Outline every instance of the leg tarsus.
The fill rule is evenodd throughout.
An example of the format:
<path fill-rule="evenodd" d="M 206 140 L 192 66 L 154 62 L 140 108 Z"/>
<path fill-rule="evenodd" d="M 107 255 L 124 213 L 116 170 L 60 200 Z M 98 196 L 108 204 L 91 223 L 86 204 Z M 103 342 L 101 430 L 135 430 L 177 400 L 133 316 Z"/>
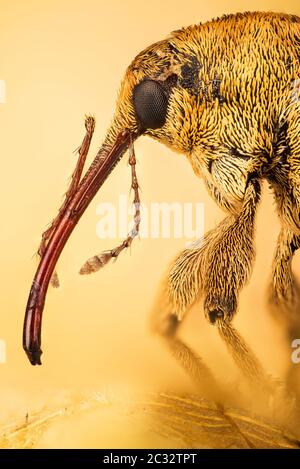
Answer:
<path fill-rule="evenodd" d="M 270 388 L 270 381 L 261 364 L 248 345 L 242 337 L 233 326 L 232 324 L 223 320 L 217 320 L 216 324 L 221 338 L 224 342 L 229 352 L 236 364 L 248 381 L 252 384 L 257 384 L 262 387 Z"/>
<path fill-rule="evenodd" d="M 285 226 L 281 231 L 278 239 L 277 246 L 273 262 L 273 269 L 272 282 L 269 289 L 268 300 L 268 304 L 272 314 L 277 321 L 283 326 L 289 349 L 292 351 L 291 346 L 293 340 L 300 337 L 300 286 L 292 271 L 292 262 L 295 251 L 300 247 L 300 236 L 295 234 Z M 288 368 L 286 379 L 288 389 L 292 390 L 300 395 L 300 372 L 297 366 L 291 362 Z"/>
<path fill-rule="evenodd" d="M 177 316 L 173 314 L 164 315 L 164 319 L 158 323 L 151 323 L 151 327 L 152 331 L 158 334 L 164 340 L 172 355 L 180 365 L 192 379 L 203 396 L 206 396 L 213 400 L 218 401 L 224 397 L 224 393 L 218 385 L 212 373 L 208 367 L 198 355 L 178 337 L 178 330 L 180 323 Z"/>

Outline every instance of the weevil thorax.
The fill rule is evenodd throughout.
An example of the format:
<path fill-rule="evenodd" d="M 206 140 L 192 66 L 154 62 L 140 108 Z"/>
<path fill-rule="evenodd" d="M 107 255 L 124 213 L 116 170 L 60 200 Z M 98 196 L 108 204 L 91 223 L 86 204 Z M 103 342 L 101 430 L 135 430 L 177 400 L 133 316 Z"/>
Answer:
<path fill-rule="evenodd" d="M 196 173 L 201 174 L 205 165 L 217 158 L 227 157 L 234 159 L 242 166 L 252 165 L 252 170 L 263 172 L 277 162 L 285 148 L 285 142 L 281 132 L 291 107 L 293 87 L 300 76 L 300 18 L 283 14 L 254 12 L 225 16 L 209 22 L 188 27 L 174 32 L 165 40 L 158 42 L 141 52 L 128 68 L 118 96 L 114 128 L 127 127 L 137 130 L 140 125 L 134 102 L 135 89 L 145 81 L 158 82 L 168 102 L 163 125 L 157 128 L 144 128 L 144 132 L 175 150 L 188 156 Z"/>

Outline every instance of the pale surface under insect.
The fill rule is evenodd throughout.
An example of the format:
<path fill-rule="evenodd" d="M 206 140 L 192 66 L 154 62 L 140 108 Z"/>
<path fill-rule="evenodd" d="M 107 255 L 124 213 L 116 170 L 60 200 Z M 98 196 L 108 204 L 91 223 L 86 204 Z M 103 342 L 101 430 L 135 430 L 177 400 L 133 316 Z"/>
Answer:
<path fill-rule="evenodd" d="M 108 393 L 95 392 L 64 398 L 62 406 L 46 406 L 42 409 L 26 415 L 0 428 L 0 448 L 7 448 L 108 448 L 218 448 L 299 448 L 299 443 L 295 437 L 283 428 L 271 422 L 237 408 L 229 407 L 221 408 L 212 402 L 195 395 L 179 395 L 166 392 L 128 395 L 124 398 L 113 392 Z"/>

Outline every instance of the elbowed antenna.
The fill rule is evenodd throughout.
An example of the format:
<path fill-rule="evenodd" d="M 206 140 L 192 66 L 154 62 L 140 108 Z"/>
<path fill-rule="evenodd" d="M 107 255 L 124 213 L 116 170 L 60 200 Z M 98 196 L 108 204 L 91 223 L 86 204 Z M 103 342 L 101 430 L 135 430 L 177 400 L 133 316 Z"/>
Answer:
<path fill-rule="evenodd" d="M 66 243 L 77 223 L 97 192 L 109 175 L 130 145 L 140 134 L 136 131 L 132 131 L 128 129 L 123 129 L 117 133 L 113 143 L 108 145 L 105 141 L 77 188 L 66 203 L 63 213 L 58 219 L 42 255 L 35 275 L 32 284 L 27 304 L 24 322 L 23 335 L 23 347 L 32 365 L 40 365 L 42 352 L 41 347 L 41 335 L 42 315 L 46 296 L 49 283 L 52 276 L 59 257 Z"/>
<path fill-rule="evenodd" d="M 135 209 L 134 218 L 134 226 L 122 243 L 113 249 L 102 251 L 100 254 L 90 257 L 81 268 L 79 272 L 82 275 L 88 275 L 99 270 L 109 263 L 112 259 L 116 260 L 122 251 L 130 247 L 135 237 L 138 237 L 141 218 L 141 207 L 138 181 L 136 173 L 136 160 L 133 143 L 131 142 L 129 150 L 129 164 L 131 167 L 131 188 L 134 192 L 134 197 L 133 204 Z"/>

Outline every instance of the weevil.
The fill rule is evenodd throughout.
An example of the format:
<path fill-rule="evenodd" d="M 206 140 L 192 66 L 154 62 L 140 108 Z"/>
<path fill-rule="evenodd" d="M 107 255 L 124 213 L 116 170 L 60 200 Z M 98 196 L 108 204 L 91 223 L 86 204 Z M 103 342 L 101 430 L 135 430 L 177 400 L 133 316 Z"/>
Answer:
<path fill-rule="evenodd" d="M 81 269 L 82 275 L 95 271 L 130 245 L 138 230 L 140 218 L 138 184 L 135 170 L 134 141 L 141 136 L 148 136 L 185 155 L 213 199 L 226 213 L 224 220 L 191 248 L 183 250 L 170 265 L 151 315 L 151 327 L 168 341 L 174 354 L 194 377 L 212 379 L 208 368 L 177 336 L 178 326 L 194 303 L 203 297 L 204 313 L 209 323 L 215 324 L 237 362 L 249 376 L 263 374 L 259 363 L 243 339 L 230 324 L 237 311 L 239 293 L 250 278 L 255 256 L 254 237 L 257 209 L 260 204 L 262 183 L 265 179 L 273 190 L 281 226 L 273 263 L 269 297 L 272 308 L 285 325 L 287 338 L 300 334 L 299 288 L 291 268 L 293 255 L 300 245 L 300 80 L 300 17 L 277 13 L 247 12 L 222 17 L 175 31 L 168 38 L 155 43 L 138 54 L 128 68 L 120 88 L 113 120 L 102 145 L 92 164 L 82 178 L 82 169 L 94 129 L 94 119 L 86 118 L 87 133 L 79 152 L 78 163 L 64 203 L 57 217 L 45 234 L 39 251 L 41 258 L 29 295 L 23 333 L 23 346 L 32 365 L 41 364 L 41 328 L 42 314 L 49 282 L 58 283 L 55 265 L 68 239 L 80 218 L 99 189 L 124 154 L 129 148 L 136 207 L 134 230 L 118 248 L 93 257 Z"/>

